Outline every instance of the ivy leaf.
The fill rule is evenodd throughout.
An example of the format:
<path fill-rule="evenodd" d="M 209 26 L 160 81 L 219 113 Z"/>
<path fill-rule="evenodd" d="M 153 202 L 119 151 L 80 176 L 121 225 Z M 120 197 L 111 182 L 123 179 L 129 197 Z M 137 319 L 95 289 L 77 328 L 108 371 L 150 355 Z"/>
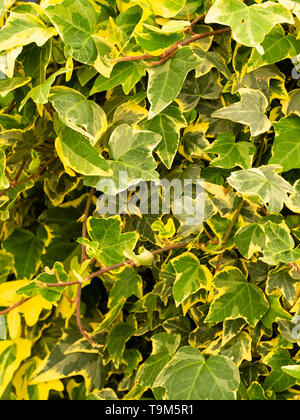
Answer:
<path fill-rule="evenodd" d="M 98 36 L 96 34 L 96 28 L 98 23 L 99 9 L 94 2 L 86 0 L 64 0 L 60 3 L 48 6 L 44 11 L 56 28 L 65 45 L 65 51 L 67 58 L 70 57 L 80 62 L 94 66 L 102 74 L 106 77 L 109 77 L 113 66 L 109 62 L 109 56 L 112 50 L 110 45 Z"/>
<path fill-rule="evenodd" d="M 248 125 L 252 136 L 257 136 L 269 130 L 271 124 L 265 114 L 266 110 L 268 106 L 268 102 L 264 94 L 257 90 L 247 88 L 243 88 L 238 91 L 241 97 L 241 101 L 215 111 L 212 115 L 213 118 L 219 118 L 226 119 Z"/>
<path fill-rule="evenodd" d="M 184 117 L 179 108 L 174 105 L 169 105 L 166 109 L 150 120 L 140 126 L 145 129 L 159 134 L 162 138 L 155 151 L 161 160 L 168 169 L 172 168 L 171 167 L 178 148 L 180 137 L 180 130 L 187 125 Z"/>
<path fill-rule="evenodd" d="M 264 389 L 270 389 L 276 392 L 282 392 L 286 390 L 295 384 L 296 380 L 282 370 L 283 365 L 284 366 L 294 365 L 293 364 L 288 351 L 284 349 L 279 348 L 272 351 L 264 357 L 263 362 L 268 365 L 272 368 L 271 374 L 267 377 L 264 383 Z"/>
<path fill-rule="evenodd" d="M 6 161 L 6 157 L 5 152 L 1 147 L 0 149 L 0 190 L 3 190 L 9 188 L 10 184 L 5 174 Z"/>
<path fill-rule="evenodd" d="M 262 323 L 267 327 L 265 328 L 271 328 L 273 323 L 277 322 L 279 319 L 292 320 L 293 317 L 286 311 L 285 311 L 280 302 L 281 295 L 280 293 L 278 294 L 273 294 L 269 296 L 267 296 L 267 298 L 269 302 L 269 309 L 262 319 Z"/>
<path fill-rule="evenodd" d="M 55 143 L 56 150 L 67 172 L 70 171 L 69 168 L 81 174 L 93 176 L 110 175 L 112 172 L 109 164 L 83 135 L 71 129 L 65 125 L 57 118 L 55 121 L 55 128 L 58 136 Z"/>
<path fill-rule="evenodd" d="M 281 171 L 281 166 L 275 165 L 269 165 L 267 166 L 263 166 L 256 168 L 234 172 L 228 179 L 229 184 L 239 192 L 244 195 L 252 197 L 259 197 L 268 208 L 268 212 L 281 212 L 284 203 L 288 197 L 287 193 L 293 193 L 294 191 L 291 185 L 276 173 Z"/>
<path fill-rule="evenodd" d="M 263 41 L 266 34 L 270 32 L 275 25 L 281 23 L 288 23 L 293 24 L 294 20 L 291 13 L 281 5 L 268 1 L 264 3 L 247 6 L 242 0 L 216 0 L 206 16 L 205 21 L 207 23 L 218 23 L 230 26 L 232 29 L 233 38 L 240 44 L 250 47 L 256 47 L 260 53 L 263 49 L 259 46 Z"/>
<path fill-rule="evenodd" d="M 290 376 L 298 380 L 300 380 L 300 365 L 290 365 L 288 366 L 284 366 L 281 368 L 283 371 L 284 372 Z"/>
<path fill-rule="evenodd" d="M 31 81 L 31 77 L 20 76 L 16 76 L 10 79 L 4 79 L 0 80 L 0 96 L 4 97 L 10 92 L 18 88 L 27 84 Z"/>
<path fill-rule="evenodd" d="M 198 259 L 191 253 L 185 253 L 171 260 L 170 263 L 173 267 L 176 273 L 176 278 L 173 287 L 173 295 L 177 306 L 178 306 L 191 295 L 195 293 L 201 289 L 210 290 L 212 282 L 212 276 L 209 270 L 205 266 L 201 266 Z"/>
<path fill-rule="evenodd" d="M 272 222 L 268 221 L 264 227 L 266 238 L 266 242 L 264 250 L 263 249 L 264 255 L 262 261 L 270 265 L 276 265 L 280 262 L 289 263 L 297 261 L 300 257 L 300 249 L 294 249 L 295 243 L 288 229 L 281 226 Z"/>
<path fill-rule="evenodd" d="M 108 302 L 108 307 L 111 308 L 119 304 L 120 300 L 130 298 L 133 294 L 138 298 L 142 298 L 143 292 L 143 283 L 142 279 L 133 269 L 129 268 L 125 268 L 122 272 L 117 274 L 116 279 L 110 292 Z"/>
<path fill-rule="evenodd" d="M 240 382 L 239 373 L 235 363 L 226 357 L 222 356 L 213 356 L 206 361 L 198 349 L 191 347 L 181 347 L 175 356 L 161 372 L 154 384 L 155 387 L 161 386 L 166 388 L 169 400 L 232 400 L 236 399 L 236 393 Z"/>
<path fill-rule="evenodd" d="M 86 99 L 84 95 L 77 91 L 66 87 L 58 86 L 51 89 L 49 99 L 57 112 L 62 122 L 74 130 L 89 138 L 92 144 L 95 145 L 107 128 L 107 123 L 106 114 L 99 105 L 92 101 Z"/>
<path fill-rule="evenodd" d="M 293 114 L 291 113 L 295 114 L 300 117 L 300 89 L 296 89 L 290 93 L 290 99 L 287 110 L 288 115 Z"/>
<path fill-rule="evenodd" d="M 233 135 L 226 133 L 218 136 L 211 146 L 207 147 L 205 151 L 210 154 L 211 153 L 215 153 L 219 154 L 219 157 L 213 160 L 209 165 L 228 169 L 233 168 L 236 166 L 240 166 L 241 168 L 246 169 L 250 168 L 252 165 L 253 158 L 255 154 L 256 150 L 255 146 L 253 144 L 246 142 L 240 142 L 236 143 Z"/>
<path fill-rule="evenodd" d="M 41 46 L 47 42 L 52 37 L 57 35 L 55 28 L 47 26 L 40 17 L 29 13 L 18 13 L 18 8 L 15 8 L 13 13 L 10 14 L 0 32 L 0 51 L 11 50 L 14 48 L 27 45 L 34 42 L 39 46 Z"/>
<path fill-rule="evenodd" d="M 92 95 L 98 92 L 109 90 L 120 84 L 122 85 L 125 95 L 128 95 L 132 89 L 136 84 L 145 74 L 145 70 L 144 66 L 140 63 L 130 62 L 122 62 L 115 65 L 109 78 L 104 77 L 103 75 L 99 75 L 95 81 L 92 89 L 89 95 Z"/>
<path fill-rule="evenodd" d="M 41 262 L 40 260 L 42 252 L 44 245 L 33 233 L 28 230 L 17 228 L 3 243 L 4 249 L 8 252 L 14 256 L 14 266 L 16 274 L 19 279 L 30 279 L 35 273 L 37 269 Z"/>
<path fill-rule="evenodd" d="M 280 290 L 291 306 L 295 300 L 297 283 L 300 281 L 291 276 L 290 270 L 283 267 L 280 268 L 271 270 L 268 274 L 268 277 L 266 289 L 267 293 L 272 293 L 276 290 Z"/>
<path fill-rule="evenodd" d="M 118 369 L 125 349 L 125 345 L 127 341 L 128 341 L 135 331 L 135 328 L 132 326 L 123 322 L 121 322 L 114 325 L 111 330 L 107 338 L 107 348 L 109 353 L 116 368 Z"/>
<path fill-rule="evenodd" d="M 241 253 L 246 259 L 250 260 L 255 253 L 261 251 L 265 243 L 265 234 L 261 226 L 258 224 L 253 223 L 243 227 L 239 229 L 235 236 L 235 241 L 238 248 Z"/>
<path fill-rule="evenodd" d="M 139 369 L 137 373 L 136 382 L 145 387 L 153 387 L 155 381 L 158 376 L 162 370 L 172 358 L 172 356 L 176 351 L 180 343 L 180 334 L 169 334 L 164 332 L 156 334 L 151 338 L 153 345 L 152 353 L 149 358 L 145 361 Z"/>
<path fill-rule="evenodd" d="M 286 35 L 284 30 L 282 26 L 278 24 L 266 37 L 262 44 L 264 52 L 262 55 L 255 49 L 252 52 L 248 65 L 248 72 L 252 72 L 254 70 L 258 68 L 266 65 L 275 63 L 283 60 L 289 58 L 291 59 L 297 55 L 300 48 L 300 40 L 297 40 L 296 35 L 290 34 Z"/>
<path fill-rule="evenodd" d="M 108 179 L 103 177 L 97 184 L 98 189 L 110 195 L 115 195 L 133 185 L 137 184 L 141 181 L 159 181 L 158 173 L 155 171 L 156 165 L 152 152 L 161 140 L 161 136 L 150 131 L 136 130 L 132 128 L 127 124 L 122 124 L 115 129 L 109 141 L 110 158 L 114 160 L 111 163 L 111 168 L 113 172 L 113 176 Z M 123 177 L 126 173 L 127 180 Z"/>
<path fill-rule="evenodd" d="M 99 260 L 103 266 L 109 266 L 120 263 L 125 261 L 124 250 L 133 251 L 138 239 L 138 233 L 121 233 L 121 223 L 118 217 L 104 219 L 92 217 L 88 219 L 87 226 L 88 232 L 92 240 L 98 243 L 98 256 Z"/>
<path fill-rule="evenodd" d="M 255 327 L 260 319 L 265 315 L 269 308 L 268 302 L 264 294 L 256 285 L 249 283 L 243 274 L 239 269 L 231 267 L 227 267 L 215 277 L 214 282 L 215 286 L 218 290 L 219 294 L 210 307 L 209 313 L 205 320 L 207 322 L 216 323 L 231 319 L 243 318 L 251 327 Z"/>
<path fill-rule="evenodd" d="M 201 60 L 195 55 L 190 47 L 184 47 L 175 53 L 173 58 L 158 66 L 153 67 L 148 71 L 149 75 L 148 92 L 147 94 L 151 105 L 149 113 L 149 119 L 153 118 L 162 111 L 170 104 L 173 102 L 180 92 L 186 77 L 189 72 L 194 69 L 200 64 Z"/>
<path fill-rule="evenodd" d="M 185 0 L 150 0 L 150 4 L 153 11 L 156 15 L 159 15 L 165 18 L 168 18 L 176 16 L 184 7 L 185 5 Z"/>
<path fill-rule="evenodd" d="M 298 139 L 300 134 L 300 116 L 291 116 L 287 118 L 282 118 L 279 123 L 274 123 L 276 134 L 273 149 L 273 155 L 270 161 L 270 164 L 277 164 L 283 166 L 283 172 L 286 172 L 292 169 L 300 168 L 300 147 Z"/>

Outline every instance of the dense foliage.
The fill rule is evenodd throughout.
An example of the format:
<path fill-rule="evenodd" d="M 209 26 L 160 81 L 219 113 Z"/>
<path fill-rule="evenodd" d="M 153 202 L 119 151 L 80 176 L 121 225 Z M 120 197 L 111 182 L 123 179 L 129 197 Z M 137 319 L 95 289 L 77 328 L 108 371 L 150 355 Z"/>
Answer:
<path fill-rule="evenodd" d="M 300 399 L 300 357 L 300 90 L 297 55 L 300 50 L 300 1 L 225 0 L 45 0 L 40 3 L 0 0 L 0 218 L 1 236 L 0 263 L 0 399 L 204 399 L 249 400 Z M 187 212 L 174 212 L 179 196 L 173 193 L 170 204 L 159 212 L 141 211 L 141 202 L 147 202 L 159 180 L 186 180 L 191 187 L 187 202 L 204 204 L 204 213 L 190 223 Z M 118 193 L 127 189 L 140 198 L 111 215 L 99 212 L 104 197 L 123 199 Z M 204 179 L 204 191 L 195 190 L 198 179 Z M 138 196 L 140 180 L 149 188 Z M 118 174 L 126 173 L 125 182 Z"/>

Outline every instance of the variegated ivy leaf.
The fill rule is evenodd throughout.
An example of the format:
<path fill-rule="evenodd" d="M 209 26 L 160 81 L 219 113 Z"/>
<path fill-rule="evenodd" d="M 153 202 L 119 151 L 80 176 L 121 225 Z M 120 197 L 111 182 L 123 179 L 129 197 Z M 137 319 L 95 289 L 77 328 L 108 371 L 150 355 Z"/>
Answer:
<path fill-rule="evenodd" d="M 74 130 L 84 135 L 90 139 L 92 145 L 95 145 L 107 128 L 107 121 L 106 114 L 98 104 L 93 101 L 88 100 L 84 95 L 77 91 L 63 86 L 56 86 L 51 89 L 49 99 L 57 112 L 62 122 Z"/>
<path fill-rule="evenodd" d="M 104 77 L 103 75 L 99 75 L 95 81 L 91 91 L 90 96 L 98 92 L 109 90 L 121 84 L 123 88 L 125 95 L 128 95 L 132 89 L 136 84 L 145 74 L 145 69 L 144 65 L 138 62 L 122 62 L 115 65 L 111 74 L 109 78 Z"/>
<path fill-rule="evenodd" d="M 298 180 L 294 185 L 294 190 L 295 192 L 291 194 L 285 204 L 289 209 L 295 213 L 300 213 L 300 180 Z"/>
<path fill-rule="evenodd" d="M 264 204 L 268 207 L 268 212 L 280 212 L 282 209 L 284 204 L 288 198 L 288 193 L 293 193 L 294 191 L 293 187 L 283 178 L 277 173 L 281 171 L 282 167 L 278 165 L 268 165 L 266 166 L 262 166 L 258 168 L 254 168 L 234 172 L 228 179 L 229 184 L 244 196 L 261 199 Z"/>
<path fill-rule="evenodd" d="M 293 114 L 295 114 L 300 117 L 300 89 L 295 89 L 294 91 L 290 92 L 290 98 L 287 110 L 288 115 Z"/>
<path fill-rule="evenodd" d="M 265 114 L 266 110 L 268 106 L 268 102 L 264 94 L 257 90 L 247 88 L 243 88 L 238 91 L 241 97 L 241 101 L 215 111 L 212 115 L 212 117 L 226 119 L 248 125 L 252 136 L 257 136 L 269 130 L 271 124 Z"/>
<path fill-rule="evenodd" d="M 289 269 L 283 266 L 284 267 L 275 268 L 268 273 L 268 276 L 266 288 L 267 293 L 270 294 L 274 292 L 279 290 L 284 296 L 290 304 L 292 306 L 295 300 L 297 284 L 299 283 L 299 279 L 292 277 L 292 270 Z"/>
<path fill-rule="evenodd" d="M 191 295 L 202 289 L 209 291 L 212 283 L 212 275 L 208 269 L 204 266 L 200 265 L 199 260 L 191 253 L 185 253 L 171 260 L 170 263 L 175 271 L 176 277 L 173 287 L 173 294 L 177 307 L 183 302 Z M 168 268 L 165 269 L 168 271 Z"/>
<path fill-rule="evenodd" d="M 167 18 L 173 17 L 175 16 L 184 8 L 186 0 L 147 0 L 147 2 L 151 7 L 154 13 L 157 15 Z"/>
<path fill-rule="evenodd" d="M 113 66 L 110 59 L 112 48 L 107 41 L 97 35 L 97 27 L 100 10 L 96 3 L 86 0 L 64 0 L 57 4 L 51 5 L 46 8 L 45 12 L 57 30 L 65 45 L 65 53 L 67 57 L 71 57 L 80 62 L 94 66 L 97 70 L 106 77 L 109 77 Z"/>
<path fill-rule="evenodd" d="M 281 23 L 288 23 L 293 24 L 294 20 L 292 14 L 281 5 L 270 1 L 260 4 L 256 4 L 249 6 L 245 4 L 242 0 L 216 0 L 210 9 L 205 19 L 205 23 L 218 23 L 231 26 L 233 38 L 239 43 L 249 47 L 256 47 L 260 53 L 264 53 L 260 45 L 263 41 L 266 34 L 270 32 L 275 25 Z"/>
<path fill-rule="evenodd" d="M 1 72 L 9 78 L 12 78 L 13 76 L 15 66 L 15 62 L 22 50 L 22 47 L 16 47 L 16 48 L 9 50 L 2 51 L 0 54 L 0 72 Z"/>
<path fill-rule="evenodd" d="M 83 135 L 78 132 L 71 129 L 65 125 L 56 117 L 55 124 L 55 129 L 58 136 L 55 143 L 56 150 L 67 172 L 73 174 L 73 171 L 77 172 L 83 175 L 96 176 L 110 175 L 112 172 L 108 161 L 103 158 L 100 154 Z"/>
<path fill-rule="evenodd" d="M 242 255 L 248 260 L 252 258 L 253 254 L 261 251 L 265 243 L 265 234 L 262 228 L 259 224 L 254 223 L 245 226 L 239 229 L 235 236 L 235 241 L 238 248 Z"/>
<path fill-rule="evenodd" d="M 272 151 L 273 151 L 273 155 L 270 161 L 270 164 L 277 164 L 282 166 L 284 172 L 288 171 L 292 169 L 300 168 L 300 146 L 299 142 L 300 130 L 300 116 L 291 116 L 287 118 L 283 118 L 278 122 L 274 122 L 276 136 L 275 137 L 274 145 Z"/>
<path fill-rule="evenodd" d="M 262 55 L 257 50 L 253 49 L 248 65 L 248 72 L 251 72 L 257 68 L 270 64 L 272 64 L 283 60 L 289 58 L 291 59 L 297 55 L 300 49 L 300 40 L 297 40 L 296 36 L 292 34 L 285 35 L 285 30 L 279 25 L 274 27 L 270 33 L 266 37 L 262 44 L 264 52 Z"/>
<path fill-rule="evenodd" d="M 230 319 L 243 318 L 251 327 L 255 327 L 261 318 L 267 313 L 269 306 L 268 302 L 262 290 L 255 285 L 248 282 L 244 275 L 239 269 L 229 266 L 222 270 L 214 279 L 214 284 L 219 293 L 218 295 L 211 305 L 209 312 L 205 320 L 206 322 L 215 324 Z"/>
<path fill-rule="evenodd" d="M 168 399 L 173 400 L 235 400 L 240 381 L 239 373 L 235 363 L 228 358 L 223 356 L 212 356 L 207 361 L 197 348 L 190 347 L 181 347 L 173 358 L 163 369 L 154 383 L 154 387 L 163 387 L 167 389 Z"/>
<path fill-rule="evenodd" d="M 126 299 L 134 295 L 138 298 L 142 298 L 143 294 L 143 282 L 141 277 L 131 268 L 126 268 L 120 273 L 116 274 L 116 278 L 114 282 L 113 286 L 110 292 L 108 302 L 108 307 L 111 308 L 119 304 L 122 299 Z"/>
<path fill-rule="evenodd" d="M 9 188 L 10 184 L 5 174 L 6 162 L 6 157 L 5 150 L 1 148 L 0 149 L 0 190 L 3 190 Z"/>
<path fill-rule="evenodd" d="M 109 141 L 109 146 L 110 158 L 112 159 L 111 166 L 113 173 L 112 178 L 103 178 L 97 183 L 97 188 L 109 195 L 115 195 L 131 186 L 138 184 L 141 181 L 154 181 L 159 182 L 159 177 L 156 171 L 156 164 L 154 159 L 152 153 L 156 146 L 160 143 L 161 139 L 160 135 L 150 131 L 138 130 L 133 129 L 127 124 L 122 124 L 115 129 Z"/>
<path fill-rule="evenodd" d="M 34 42 L 39 46 L 41 46 L 47 42 L 47 40 L 58 34 L 57 33 L 56 29 L 51 26 L 49 26 L 36 14 L 30 13 L 30 11 L 24 13 L 21 5 L 15 8 L 6 21 L 4 26 L 0 29 L 0 51 L 11 50 L 14 48 L 24 46 Z"/>
<path fill-rule="evenodd" d="M 109 353 L 116 368 L 119 368 L 124 351 L 126 342 L 131 338 L 135 331 L 134 327 L 124 322 L 121 322 L 114 325 L 111 330 L 107 338 L 107 349 Z"/>
<path fill-rule="evenodd" d="M 0 96 L 5 97 L 9 92 L 13 91 L 18 88 L 27 84 L 31 81 L 31 77 L 21 76 L 15 76 L 15 77 L 8 79 L 4 79 L 0 80 Z"/>
<path fill-rule="evenodd" d="M 142 128 L 156 133 L 161 135 L 162 139 L 155 150 L 155 151 L 161 160 L 168 169 L 172 168 L 171 167 L 178 148 L 180 137 L 180 130 L 186 126 L 186 121 L 182 113 L 178 107 L 174 105 L 170 105 L 170 106 L 153 118 L 141 124 Z"/>
<path fill-rule="evenodd" d="M 14 267 L 16 274 L 17 278 L 22 279 L 29 279 L 35 274 L 38 267 L 41 263 L 40 259 L 44 245 L 33 233 L 28 230 L 17 228 L 19 229 L 15 229 L 3 243 L 4 249 L 8 252 L 13 255 L 14 259 Z"/>
<path fill-rule="evenodd" d="M 178 95 L 182 87 L 186 77 L 189 72 L 197 67 L 202 61 L 195 55 L 190 47 L 184 47 L 175 53 L 173 58 L 158 66 L 153 67 L 148 70 L 149 75 L 148 92 L 148 97 L 151 104 L 149 115 L 149 120 L 165 109 Z"/>
<path fill-rule="evenodd" d="M 151 339 L 153 343 L 153 347 L 152 352 L 150 356 L 142 365 L 139 369 L 137 375 L 136 381 L 142 386 L 149 387 L 153 387 L 154 383 L 156 379 L 159 375 L 162 369 L 170 362 L 180 343 L 180 334 L 169 334 L 164 332 L 153 335 Z"/>
<path fill-rule="evenodd" d="M 266 237 L 266 240 L 263 252 L 264 254 L 262 261 L 270 265 L 276 265 L 280 262 L 287 263 L 291 263 L 296 261 L 300 259 L 300 249 L 294 249 L 295 243 L 288 229 L 275 223 L 269 222 L 265 223 L 264 229 Z"/>
<path fill-rule="evenodd" d="M 220 156 L 214 159 L 210 164 L 211 166 L 215 166 L 229 169 L 238 166 L 244 169 L 251 168 L 256 149 L 254 145 L 248 142 L 235 142 L 235 138 L 230 134 L 226 133 L 218 136 L 216 140 L 205 150 L 208 153 L 216 153 Z"/>
<path fill-rule="evenodd" d="M 93 241 L 97 243 L 97 253 L 98 259 L 103 266 L 110 266 L 125 261 L 124 251 L 133 251 L 138 239 L 138 234 L 133 232 L 121 233 L 121 223 L 119 217 L 106 219 L 92 217 L 88 219 L 87 227 L 89 235 Z"/>

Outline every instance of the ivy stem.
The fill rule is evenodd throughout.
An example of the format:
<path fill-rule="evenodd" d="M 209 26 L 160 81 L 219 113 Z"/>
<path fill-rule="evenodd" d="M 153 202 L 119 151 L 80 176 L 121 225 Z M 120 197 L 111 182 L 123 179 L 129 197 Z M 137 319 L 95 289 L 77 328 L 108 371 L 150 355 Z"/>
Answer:
<path fill-rule="evenodd" d="M 10 307 L 2 311 L 0 311 L 0 316 L 7 314 L 13 310 L 14 309 L 24 304 L 31 299 L 32 299 L 32 297 L 28 297 L 30 298 L 27 298 L 21 301 L 16 303 Z"/>
<path fill-rule="evenodd" d="M 171 58 L 176 51 L 181 47 L 187 46 L 192 43 L 204 38 L 213 36 L 232 31 L 230 27 L 224 28 L 209 32 L 202 34 L 195 34 L 190 38 L 186 40 L 182 41 L 178 41 L 170 47 L 163 52 L 160 57 L 160 60 L 149 64 L 151 66 L 155 66 L 161 64 Z M 126 56 L 118 58 L 112 61 L 115 63 L 127 61 L 139 61 L 147 59 L 154 59 L 158 57 L 150 54 L 146 54 L 139 56 Z"/>
<path fill-rule="evenodd" d="M 74 302 L 76 306 L 76 317 L 77 325 L 81 333 L 86 339 L 92 347 L 97 347 L 97 345 L 83 327 L 81 319 L 81 312 L 80 314 L 81 305 L 82 283 L 79 282 L 76 295 Z M 91 188 L 86 205 L 83 216 L 82 235 L 83 239 L 87 237 L 87 222 L 93 197 L 95 193 L 95 188 Z M 86 246 L 82 245 L 81 264 L 83 264 L 87 259 Z"/>
<path fill-rule="evenodd" d="M 224 237 L 221 251 L 222 251 L 219 255 L 216 267 L 216 274 L 220 271 L 224 254 L 231 234 L 245 203 L 245 202 L 246 201 L 242 200 L 235 212 L 232 220 L 226 232 Z"/>

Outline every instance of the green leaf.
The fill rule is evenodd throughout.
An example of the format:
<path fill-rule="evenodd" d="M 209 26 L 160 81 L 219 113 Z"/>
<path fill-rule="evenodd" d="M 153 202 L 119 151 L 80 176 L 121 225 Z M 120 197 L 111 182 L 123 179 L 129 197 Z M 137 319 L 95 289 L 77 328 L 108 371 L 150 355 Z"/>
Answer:
<path fill-rule="evenodd" d="M 110 156 L 113 160 L 111 163 L 111 168 L 113 172 L 113 176 L 109 179 L 103 177 L 97 184 L 98 189 L 110 195 L 115 195 L 133 185 L 137 184 L 141 181 L 159 181 L 158 173 L 155 171 L 156 165 L 152 153 L 155 148 L 161 140 L 161 136 L 150 131 L 136 130 L 132 128 L 127 124 L 122 124 L 115 129 L 109 141 L 109 148 Z M 127 180 L 123 178 L 126 173 Z"/>
<path fill-rule="evenodd" d="M 125 345 L 127 341 L 128 341 L 135 331 L 134 327 L 123 322 L 114 325 L 109 334 L 107 338 L 107 348 L 109 353 L 116 368 L 118 369 L 125 349 Z"/>
<path fill-rule="evenodd" d="M 291 13 L 281 5 L 268 1 L 264 3 L 247 6 L 242 0 L 216 0 L 206 16 L 205 21 L 207 23 L 218 23 L 230 26 L 232 29 L 233 38 L 239 43 L 249 47 L 256 47 L 261 52 L 264 50 L 259 46 L 263 41 L 266 34 L 270 32 L 275 25 L 281 23 L 288 23 L 293 24 L 294 20 Z"/>
<path fill-rule="evenodd" d="M 300 257 L 300 249 L 294 249 L 295 243 L 288 229 L 272 222 L 268 221 L 264 227 L 266 237 L 266 241 L 264 251 L 264 255 L 262 261 L 270 265 L 276 265 L 280 262 L 289 263 L 297 261 Z"/>
<path fill-rule="evenodd" d="M 142 386 L 149 387 L 153 387 L 155 381 L 164 367 L 170 362 L 180 343 L 180 335 L 176 334 L 171 335 L 167 333 L 159 333 L 154 335 L 151 339 L 153 344 L 153 348 L 151 356 L 145 361 L 138 371 L 136 379 L 136 382 Z"/>
<path fill-rule="evenodd" d="M 185 5 L 185 0 L 150 0 L 149 2 L 154 13 L 163 17 L 168 18 L 175 16 L 182 10 Z"/>
<path fill-rule="evenodd" d="M 125 261 L 124 251 L 126 250 L 133 251 L 136 245 L 138 238 L 138 233 L 121 233 L 121 223 L 119 218 L 117 217 L 105 219 L 90 217 L 87 224 L 88 233 L 93 241 L 97 242 L 98 246 L 98 256 L 99 260 L 103 266 L 109 266 L 120 263 Z"/>
<path fill-rule="evenodd" d="M 109 77 L 113 66 L 109 62 L 109 57 L 112 50 L 110 45 L 97 35 L 96 31 L 99 15 L 99 9 L 94 2 L 87 0 L 65 0 L 57 4 L 48 6 L 45 11 L 47 15 L 56 28 L 65 45 L 65 53 L 67 57 L 71 57 L 80 62 L 92 65 L 104 76 Z"/>
<path fill-rule="evenodd" d="M 199 351 L 200 350 L 190 347 L 181 347 L 175 356 L 161 372 L 153 386 L 161 386 L 166 388 L 169 400 L 232 400 L 236 399 L 236 392 L 239 386 L 240 380 L 238 370 L 235 364 L 229 359 L 223 356 L 213 356 L 206 361 Z"/>
<path fill-rule="evenodd" d="M 98 92 L 109 90 L 121 84 L 123 88 L 125 95 L 128 95 L 132 89 L 136 84 L 145 74 L 145 69 L 143 65 L 138 62 L 122 62 L 115 65 L 111 74 L 109 78 L 104 77 L 103 75 L 99 75 L 95 81 L 92 89 L 89 95 L 92 95 Z"/>
<path fill-rule="evenodd" d="M 0 190 L 3 190 L 9 188 L 10 184 L 5 174 L 6 162 L 6 157 L 5 152 L 4 150 L 0 148 Z"/>
<path fill-rule="evenodd" d="M 217 137 L 217 138 L 210 147 L 206 148 L 206 153 L 216 153 L 220 156 L 214 159 L 210 164 L 211 166 L 215 166 L 228 169 L 238 166 L 244 169 L 247 169 L 251 167 L 256 149 L 254 145 L 250 143 L 244 142 L 240 142 L 236 143 L 234 137 L 230 134 L 225 133 Z"/>
<path fill-rule="evenodd" d="M 160 135 L 162 139 L 155 150 L 155 151 L 161 160 L 168 169 L 172 168 L 171 167 L 178 148 L 180 137 L 180 130 L 187 125 L 184 117 L 179 108 L 174 105 L 169 105 L 166 109 L 150 120 L 146 122 L 141 125 L 142 128 L 156 133 Z"/>
<path fill-rule="evenodd" d="M 263 166 L 256 168 L 234 172 L 228 179 L 230 185 L 243 195 L 255 198 L 259 197 L 268 208 L 268 212 L 281 212 L 284 203 L 288 197 L 287 193 L 291 193 L 294 192 L 293 187 L 276 172 L 281 172 L 281 166 L 275 165 L 270 165 L 266 166 Z"/>
<path fill-rule="evenodd" d="M 99 105 L 92 101 L 86 99 L 84 95 L 77 91 L 63 86 L 57 86 L 53 88 L 52 87 L 49 99 L 57 112 L 62 122 L 74 130 L 89 138 L 92 144 L 95 145 L 107 128 L 107 123 L 106 114 Z"/>
<path fill-rule="evenodd" d="M 151 106 L 149 113 L 149 119 L 153 118 L 162 111 L 170 104 L 173 102 L 180 92 L 186 77 L 189 72 L 197 67 L 200 63 L 200 59 L 195 55 L 190 47 L 184 47 L 176 52 L 173 59 L 167 61 L 161 65 L 153 67 L 149 70 L 148 96 Z"/>
<path fill-rule="evenodd" d="M 29 83 L 31 79 L 31 77 L 19 76 L 17 76 L 10 79 L 6 79 L 0 80 L 0 96 L 4 97 L 5 96 L 10 92 L 15 90 L 16 89 Z"/>
<path fill-rule="evenodd" d="M 110 168 L 109 162 L 105 160 L 83 135 L 71 129 L 58 120 L 58 117 L 55 121 L 55 128 L 58 136 L 55 143 L 56 151 L 68 173 L 68 167 L 81 174 L 86 175 L 100 176 L 101 175 L 110 175 L 112 172 Z"/>
<path fill-rule="evenodd" d="M 108 302 L 108 307 L 112 308 L 118 304 L 120 300 L 130 298 L 133 294 L 138 298 L 142 298 L 143 292 L 143 283 L 142 279 L 134 270 L 129 268 L 124 268 L 126 269 L 116 275 L 116 279 L 110 292 Z"/>
<path fill-rule="evenodd" d="M 294 378 L 298 380 L 300 380 L 300 365 L 292 365 L 288 366 L 284 366 L 281 368 L 285 373 Z"/>
<path fill-rule="evenodd" d="M 28 13 L 18 13 L 18 8 L 16 8 L 9 16 L 4 25 L 0 31 L 0 51 L 11 50 L 14 48 L 24 46 L 34 42 L 39 46 L 41 46 L 46 43 L 49 39 L 57 34 L 55 28 L 47 26 L 38 16 Z"/>
<path fill-rule="evenodd" d="M 291 59 L 297 55 L 300 48 L 300 40 L 297 40 L 295 35 L 291 34 L 286 35 L 284 30 L 282 26 L 278 25 L 266 36 L 264 42 L 263 40 L 262 47 L 265 52 L 261 55 L 257 50 L 253 50 L 249 61 L 248 68 L 248 73 L 260 67 L 264 66 L 268 64 L 272 64 L 283 60 L 289 58 Z"/>
<path fill-rule="evenodd" d="M 276 392 L 283 392 L 296 383 L 296 380 L 283 371 L 282 368 L 293 364 L 288 351 L 280 348 L 272 351 L 264 357 L 263 362 L 268 365 L 272 368 L 271 374 L 267 377 L 264 383 L 264 389 L 270 389 Z"/>
<path fill-rule="evenodd" d="M 291 116 L 287 118 L 282 118 L 279 123 L 274 123 L 276 134 L 273 149 L 273 155 L 270 161 L 270 164 L 277 164 L 282 166 L 284 172 L 288 171 L 292 169 L 300 168 L 300 148 L 298 140 L 300 133 L 300 117 L 296 116 Z"/>
<path fill-rule="evenodd" d="M 292 277 L 289 270 L 283 267 L 284 268 L 275 269 L 271 270 L 268 274 L 267 286 L 266 287 L 267 293 L 271 293 L 275 290 L 280 290 L 291 306 L 295 299 L 298 280 Z"/>
<path fill-rule="evenodd" d="M 268 104 L 266 97 L 260 91 L 247 88 L 238 89 L 242 100 L 241 101 L 215 111 L 212 115 L 213 118 L 219 118 L 226 119 L 248 125 L 252 136 L 257 136 L 269 130 L 271 124 L 265 114 Z"/>
<path fill-rule="evenodd" d="M 4 249 L 8 252 L 13 255 L 14 259 L 14 266 L 17 278 L 21 280 L 22 279 L 30 279 L 36 272 L 41 262 L 40 260 L 43 248 L 43 244 L 33 233 L 28 230 L 18 228 L 14 230 L 12 234 L 3 242 Z"/>
<path fill-rule="evenodd" d="M 243 274 L 239 269 L 231 267 L 226 267 L 214 278 L 214 283 L 219 293 L 217 297 L 211 305 L 208 315 L 205 320 L 205 322 L 210 322 L 215 324 L 230 319 L 243 318 L 251 327 L 255 327 L 260 319 L 265 315 L 269 308 L 268 302 L 264 294 L 256 285 L 249 283 Z"/>
<path fill-rule="evenodd" d="M 245 226 L 239 229 L 235 236 L 235 241 L 238 248 L 242 255 L 247 259 L 251 259 L 254 254 L 261 251 L 265 243 L 265 234 L 262 228 L 259 224 L 254 224 L 254 223 Z"/>
<path fill-rule="evenodd" d="M 175 258 L 170 261 L 170 262 L 176 273 L 176 278 L 173 287 L 173 295 L 177 306 L 178 306 L 191 295 L 202 289 L 209 291 L 212 283 L 212 276 L 209 270 L 205 266 L 201 266 L 198 259 L 191 253 L 185 253 Z"/>
<path fill-rule="evenodd" d="M 269 309 L 262 319 L 262 323 L 267 327 L 265 328 L 271 328 L 273 323 L 277 322 L 279 320 L 277 319 L 282 319 L 291 320 L 293 317 L 286 311 L 284 309 L 281 305 L 280 301 L 281 295 L 279 294 L 273 294 L 269 296 L 267 296 L 267 298 L 269 302 Z"/>

